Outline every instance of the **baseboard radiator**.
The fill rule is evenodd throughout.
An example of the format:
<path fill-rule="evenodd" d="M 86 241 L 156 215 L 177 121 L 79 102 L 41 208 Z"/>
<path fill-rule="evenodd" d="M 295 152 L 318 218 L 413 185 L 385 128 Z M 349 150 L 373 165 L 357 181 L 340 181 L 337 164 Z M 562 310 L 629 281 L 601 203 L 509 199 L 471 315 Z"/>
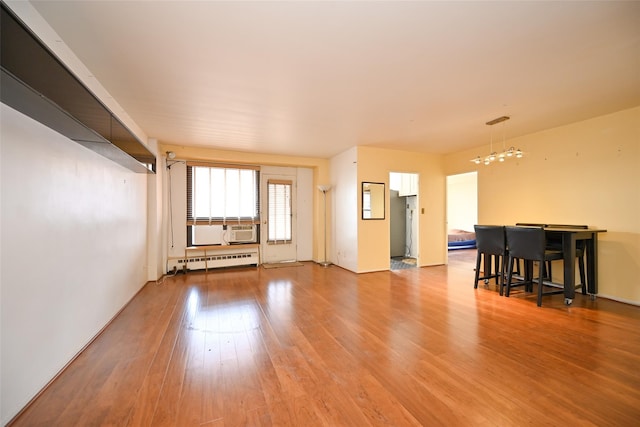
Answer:
<path fill-rule="evenodd" d="M 257 249 L 253 248 L 252 249 L 220 251 L 215 253 L 199 254 L 195 254 L 187 258 L 185 263 L 185 258 L 181 258 L 169 259 L 167 265 L 168 273 L 175 271 L 186 270 L 190 271 L 210 269 L 226 267 L 255 265 L 256 267 L 259 263 L 259 253 Z"/>

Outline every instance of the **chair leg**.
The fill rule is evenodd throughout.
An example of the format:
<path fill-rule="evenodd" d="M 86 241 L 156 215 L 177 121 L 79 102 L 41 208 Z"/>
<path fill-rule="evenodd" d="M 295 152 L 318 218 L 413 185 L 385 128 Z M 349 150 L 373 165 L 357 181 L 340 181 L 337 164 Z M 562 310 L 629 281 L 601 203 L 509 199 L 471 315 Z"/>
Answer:
<path fill-rule="evenodd" d="M 508 258 L 506 255 L 502 255 L 501 258 L 501 274 L 500 289 L 502 290 L 504 287 L 505 281 L 506 279 Z M 502 295 L 502 292 L 499 294 Z"/>
<path fill-rule="evenodd" d="M 541 307 L 542 301 L 543 288 L 544 274 L 544 266 L 545 262 L 541 260 L 539 267 L 539 278 L 538 291 L 537 306 Z"/>
<path fill-rule="evenodd" d="M 505 266 L 505 259 L 503 255 L 501 258 L 501 279 L 499 283 L 499 293 L 502 297 L 506 277 L 505 274 L 506 273 Z"/>
<path fill-rule="evenodd" d="M 514 259 L 512 256 L 509 256 L 508 268 L 507 273 L 506 287 L 505 296 L 509 298 L 510 291 L 510 287 L 512 278 Z M 503 295 L 503 291 L 504 283 L 503 284 L 500 288 L 500 295 Z"/>
<path fill-rule="evenodd" d="M 525 291 L 529 292 L 533 292 L 533 261 L 529 260 L 524 260 L 523 265 L 524 263 L 524 279 L 527 283 L 525 285 Z"/>
<path fill-rule="evenodd" d="M 479 251 L 477 254 L 476 266 L 475 271 L 475 275 L 474 288 L 476 288 L 477 290 L 478 284 L 480 271 L 480 267 L 482 254 Z"/>

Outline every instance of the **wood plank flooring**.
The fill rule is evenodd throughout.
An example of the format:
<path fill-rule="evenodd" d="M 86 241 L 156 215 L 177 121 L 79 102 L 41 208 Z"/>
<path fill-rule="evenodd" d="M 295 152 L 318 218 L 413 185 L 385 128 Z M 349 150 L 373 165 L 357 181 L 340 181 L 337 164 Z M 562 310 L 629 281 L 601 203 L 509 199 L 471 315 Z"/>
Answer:
<path fill-rule="evenodd" d="M 301 267 L 271 269 L 243 268 L 182 274 L 157 284 L 148 284 L 109 326 L 11 425 L 18 426 L 409 426 L 511 426 L 530 425 L 637 426 L 640 419 L 640 308 L 600 298 L 594 301 L 577 294 L 573 306 L 565 307 L 562 295 L 546 297 L 541 308 L 536 306 L 535 295 L 515 290 L 510 298 L 500 297 L 493 282 L 488 288 L 473 289 L 474 252 L 451 254 L 450 265 L 356 275 L 335 266 L 324 268 L 310 262 Z"/>

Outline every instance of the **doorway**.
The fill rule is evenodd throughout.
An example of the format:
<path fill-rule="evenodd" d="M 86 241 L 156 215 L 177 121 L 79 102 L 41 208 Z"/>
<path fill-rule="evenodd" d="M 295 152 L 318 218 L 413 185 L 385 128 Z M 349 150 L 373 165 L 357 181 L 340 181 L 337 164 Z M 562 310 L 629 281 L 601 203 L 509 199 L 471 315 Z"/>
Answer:
<path fill-rule="evenodd" d="M 447 176 L 446 184 L 447 204 L 447 226 L 448 240 L 456 240 L 456 234 L 468 232 L 474 232 L 474 225 L 478 223 L 478 205 L 477 172 L 472 172 Z M 460 246 L 452 244 L 448 244 L 448 257 L 457 256 L 455 257 L 463 256 L 464 246 Z M 465 252 L 476 252 L 473 247 Z"/>
<path fill-rule="evenodd" d="M 389 181 L 390 201 L 390 270 L 414 268 L 418 266 L 418 196 L 418 189 L 419 175 L 414 173 L 391 172 Z"/>

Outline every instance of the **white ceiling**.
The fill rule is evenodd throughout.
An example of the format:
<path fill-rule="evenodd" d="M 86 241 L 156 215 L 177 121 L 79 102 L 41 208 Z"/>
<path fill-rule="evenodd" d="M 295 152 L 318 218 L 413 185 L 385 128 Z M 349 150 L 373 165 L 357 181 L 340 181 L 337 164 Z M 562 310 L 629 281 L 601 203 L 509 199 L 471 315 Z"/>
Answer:
<path fill-rule="evenodd" d="M 503 114 L 512 116 L 505 128 L 509 138 L 640 105 L 640 2 L 365 2 L 76 1 L 31 1 L 32 5 L 135 122 L 146 134 L 162 143 L 307 156 L 330 157 L 358 144 L 436 153 L 452 152 L 489 143 L 490 128 L 484 123 Z"/>

